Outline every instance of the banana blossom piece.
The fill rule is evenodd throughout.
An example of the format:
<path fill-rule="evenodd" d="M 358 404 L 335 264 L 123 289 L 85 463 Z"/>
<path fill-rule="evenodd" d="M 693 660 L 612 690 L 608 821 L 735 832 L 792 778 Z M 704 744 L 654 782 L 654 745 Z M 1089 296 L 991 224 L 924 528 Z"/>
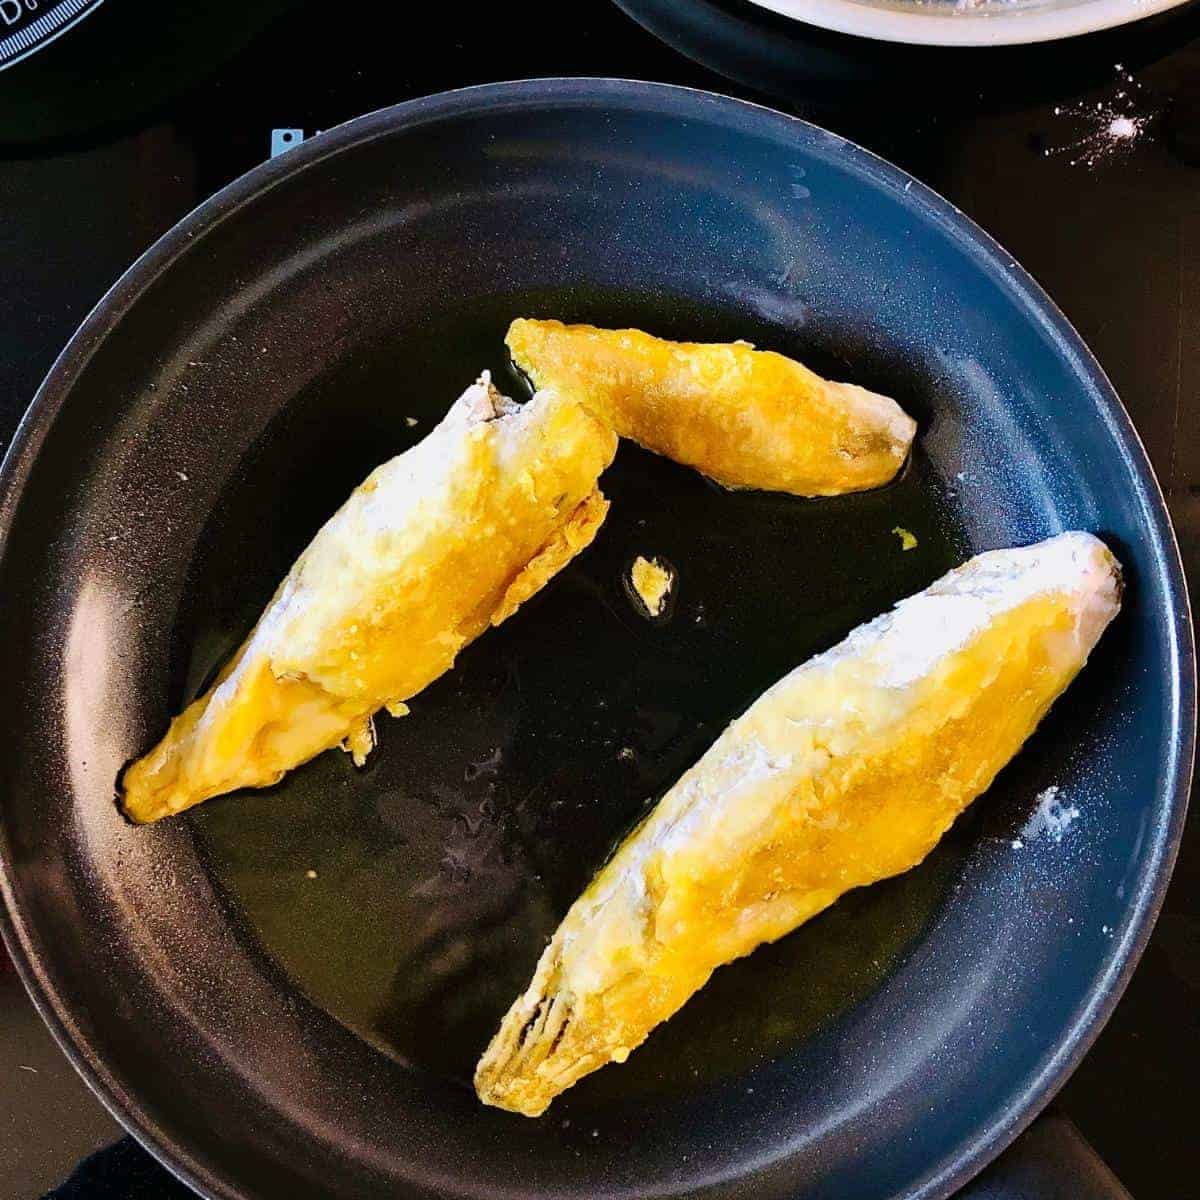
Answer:
<path fill-rule="evenodd" d="M 714 969 L 790 932 L 848 891 L 910 869 L 924 858 L 959 814 L 1013 757 L 1081 667 L 1120 605 L 1120 566 L 1102 542 L 1087 533 L 1067 533 L 1030 547 L 983 553 L 784 677 L 737 719 L 665 796 L 571 908 L 542 955 L 528 990 L 515 1001 L 476 1068 L 475 1089 L 483 1102 L 535 1117 L 582 1076 L 627 1055 L 703 986 Z"/>
<path fill-rule="evenodd" d="M 609 330 L 548 320 L 517 319 L 510 326 L 506 341 L 514 362 L 538 386 L 560 386 L 583 401 L 622 436 L 695 469 L 726 487 L 774 490 L 805 496 L 834 495 L 878 487 L 890 481 L 906 461 L 917 426 L 895 401 L 853 384 L 827 381 L 799 363 L 775 352 L 757 350 L 747 343 L 711 344 L 670 342 L 633 329 Z"/>
<path fill-rule="evenodd" d="M 453 405 L 441 423 L 419 444 L 376 469 L 317 534 L 286 577 L 253 631 L 209 691 L 173 720 L 162 742 L 127 770 L 121 782 L 123 811 L 136 823 L 152 822 L 225 792 L 274 785 L 288 770 L 339 744 L 361 762 L 374 744 L 372 717 L 382 706 L 402 716 L 406 701 L 451 668 L 459 651 L 488 628 L 503 621 L 593 540 L 608 510 L 596 480 L 615 454 L 616 436 L 582 406 L 555 390 L 544 390 L 522 407 L 499 394 L 485 375 Z"/>

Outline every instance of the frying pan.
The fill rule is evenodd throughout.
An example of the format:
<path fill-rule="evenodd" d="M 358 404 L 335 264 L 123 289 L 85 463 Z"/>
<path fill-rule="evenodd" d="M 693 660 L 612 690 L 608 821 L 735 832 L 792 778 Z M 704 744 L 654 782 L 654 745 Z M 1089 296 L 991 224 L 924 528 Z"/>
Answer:
<path fill-rule="evenodd" d="M 957 211 L 904 174 L 830 133 L 757 107 L 697 92 L 614 80 L 550 80 L 479 87 L 406 104 L 353 121 L 250 173 L 183 220 L 126 274 L 87 319 L 43 384 L 3 468 L 0 713 L 10 744 L 0 763 L 5 937 L 32 996 L 73 1062 L 131 1132 L 202 1194 L 224 1197 L 944 1197 L 1000 1151 L 1060 1086 L 1111 1010 L 1148 935 L 1180 836 L 1193 754 L 1195 690 L 1191 627 L 1180 565 L 1162 500 L 1136 436 L 1103 374 L 1056 308 L 1010 258 Z M 603 481 L 613 510 L 596 544 L 516 617 L 478 642 L 382 736 L 366 769 L 326 754 L 265 793 L 228 797 L 148 829 L 126 827 L 113 806 L 113 780 L 231 651 L 313 530 L 374 464 L 414 443 L 483 366 L 519 395 L 501 349 L 505 323 L 517 313 L 640 325 L 669 336 L 747 338 L 896 397 L 921 421 L 920 445 L 902 478 L 879 492 L 822 501 L 721 492 L 691 472 L 626 445 Z M 1102 533 L 1126 566 L 1127 604 L 1084 673 L 1022 753 L 918 870 L 851 896 L 792 936 L 727 968 L 623 1065 L 596 1073 L 535 1122 L 480 1107 L 468 1087 L 471 1065 L 557 920 L 622 833 L 768 682 L 977 549 L 1033 540 L 1070 526 Z M 671 620 L 651 625 L 630 605 L 621 576 L 637 552 L 667 557 L 681 578 Z M 903 552 L 894 526 L 916 533 L 917 549 Z"/>

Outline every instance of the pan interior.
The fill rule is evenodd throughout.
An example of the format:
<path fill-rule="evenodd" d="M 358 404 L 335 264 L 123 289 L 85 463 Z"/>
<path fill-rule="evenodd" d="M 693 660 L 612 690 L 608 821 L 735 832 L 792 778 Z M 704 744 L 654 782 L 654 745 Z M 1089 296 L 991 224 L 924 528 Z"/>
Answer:
<path fill-rule="evenodd" d="M 380 744 L 366 771 L 331 753 L 266 793 L 210 802 L 189 817 L 203 860 L 227 898 L 229 914 L 313 1001 L 399 1060 L 469 1086 L 474 1063 L 505 1009 L 527 983 L 542 945 L 614 844 L 749 702 L 787 670 L 963 559 L 966 538 L 923 451 L 894 485 L 870 494 L 823 501 L 721 490 L 695 473 L 627 444 L 602 482 L 613 508 L 596 544 L 514 619 L 469 648 L 455 670 L 415 700 L 406 719 L 379 719 Z M 461 303 L 383 338 L 314 380 L 252 447 L 204 533 L 188 587 L 192 599 L 176 635 L 189 695 L 231 651 L 313 530 L 380 458 L 420 439 L 464 385 L 486 366 L 511 395 L 526 392 L 507 366 L 502 337 L 510 316 L 532 312 L 715 341 L 746 337 L 763 346 L 799 348 L 791 331 L 675 297 L 653 301 L 549 293 Z M 593 1098 L 685 1093 L 794 1051 L 813 1030 L 877 986 L 942 901 L 970 838 L 964 830 L 919 871 L 854 897 L 792 939 L 732 966 L 622 1070 L 597 1074 L 557 1107 L 565 1113 Z M 674 602 L 664 623 L 647 621 L 626 593 L 627 572 L 637 554 L 663 557 L 678 571 Z M 845 364 L 811 351 L 807 360 L 836 375 Z M 916 532 L 918 547 L 904 552 L 896 526 Z"/>

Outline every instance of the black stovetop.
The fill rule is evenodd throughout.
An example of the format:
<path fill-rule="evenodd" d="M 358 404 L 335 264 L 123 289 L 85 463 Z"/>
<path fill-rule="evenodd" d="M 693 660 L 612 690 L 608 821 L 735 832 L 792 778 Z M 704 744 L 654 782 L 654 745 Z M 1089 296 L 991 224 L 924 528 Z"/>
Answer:
<path fill-rule="evenodd" d="M 128 263 L 197 202 L 270 154 L 273 130 L 313 133 L 365 111 L 418 95 L 476 82 L 554 74 L 613 75 L 675 82 L 763 100 L 816 120 L 898 163 L 947 196 L 997 238 L 1045 285 L 1099 357 L 1131 412 L 1168 496 L 1193 582 L 1200 567 L 1200 175 L 1200 16 L 1191 10 L 1138 29 L 1028 54 L 938 58 L 817 35 L 806 38 L 734 0 L 631 0 L 626 7 L 742 81 L 732 82 L 659 42 L 609 0 L 556 4 L 429 6 L 409 32 L 396 27 L 396 4 L 266 0 L 211 6 L 109 0 L 51 46 L 0 75 L 0 449 L 6 446 L 38 383 L 78 322 Z M 1116 1014 L 1058 1101 L 1139 1200 L 1189 1194 L 1196 1157 L 1190 1098 L 1200 1067 L 1200 843 L 1190 831 L 1155 935 Z M 32 1197 L 61 1180 L 85 1154 L 121 1136 L 45 1032 L 0 951 L 0 1197 Z M 163 1195 L 161 1178 L 125 1164 L 129 1181 L 112 1195 Z M 718 45 L 736 26 L 745 38 L 724 58 Z M 746 81 L 777 90 L 766 97 Z"/>

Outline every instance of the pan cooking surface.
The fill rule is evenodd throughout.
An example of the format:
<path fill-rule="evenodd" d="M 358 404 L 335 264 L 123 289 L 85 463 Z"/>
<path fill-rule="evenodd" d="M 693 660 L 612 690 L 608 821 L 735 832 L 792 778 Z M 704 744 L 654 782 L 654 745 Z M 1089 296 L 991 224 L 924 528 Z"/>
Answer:
<path fill-rule="evenodd" d="M 615 842 L 759 693 L 792 667 L 961 560 L 966 551 L 952 503 L 922 452 L 898 483 L 871 494 L 813 502 L 778 495 L 724 492 L 698 475 L 629 445 L 602 482 L 614 506 L 595 546 L 513 621 L 484 637 L 397 722 L 379 718 L 381 744 L 367 771 L 357 772 L 344 756 L 328 755 L 265 795 L 206 804 L 192 818 L 205 861 L 229 898 L 231 915 L 317 1004 L 399 1059 L 469 1085 L 475 1061 L 508 1005 L 525 987 L 544 942 Z M 360 351 L 301 393 L 251 450 L 213 516 L 191 579 L 192 613 L 176 636 L 190 682 L 205 679 L 240 639 L 309 535 L 380 456 L 416 441 L 442 415 L 447 401 L 486 364 L 510 394 L 524 395 L 522 381 L 503 372 L 507 316 L 529 311 L 718 340 L 748 337 L 760 345 L 805 351 L 803 336 L 752 317 L 699 309 L 685 298 L 578 298 L 550 293 L 463 304 L 429 321 L 392 331 L 369 354 Z M 853 898 L 794 939 L 730 968 L 621 1071 L 605 1071 L 572 1092 L 571 1101 L 681 1090 L 746 1073 L 763 1060 L 793 1051 L 822 1022 L 870 992 L 929 920 L 969 842 L 964 839 L 916 873 Z M 647 622 L 628 598 L 621 579 L 638 553 L 665 555 L 679 570 L 677 602 L 666 625 Z M 919 532 L 917 550 L 902 552 L 896 525 Z M 821 355 L 821 368 L 843 374 L 847 365 Z"/>
<path fill-rule="evenodd" d="M 372 115 L 291 152 L 215 199 L 149 254 L 85 326 L 54 371 L 5 469 L 0 586 L 9 620 L 0 636 L 1 714 L 20 753 L 0 757 L 0 859 L 15 956 L 59 1038 L 124 1121 L 201 1189 L 218 1196 L 569 1196 L 866 1197 L 946 1195 L 1027 1119 L 1095 1033 L 1147 931 L 1182 818 L 1193 735 L 1190 625 L 1174 545 L 1148 465 L 1105 380 L 1067 325 L 1017 267 L 946 204 L 840 138 L 746 105 L 653 85 L 553 80 L 467 91 Z M 614 505 L 596 543 L 509 622 L 481 639 L 398 720 L 380 717 L 380 745 L 364 771 L 329 753 L 267 792 L 227 797 L 145 830 L 125 826 L 113 806 L 113 780 L 234 648 L 310 535 L 373 466 L 419 439 L 482 367 L 519 395 L 501 344 L 508 319 L 519 314 L 642 326 L 667 337 L 749 339 L 895 397 L 921 421 L 917 453 L 901 479 L 875 493 L 818 501 L 722 491 L 685 469 L 626 444 L 601 484 Z M 917 871 L 848 897 L 794 935 L 725 969 L 623 1066 L 597 1072 L 535 1122 L 482 1108 L 468 1087 L 474 1061 L 566 907 L 623 833 L 766 684 L 971 553 L 1072 527 L 1104 535 L 1127 567 L 1127 605 L 1083 675 L 1020 756 Z M 672 620 L 651 624 L 630 603 L 621 578 L 637 554 L 666 557 L 680 572 Z M 1028 823 L 1049 787 L 1078 812 L 1058 838 Z M 894 526 L 919 539 L 904 553 Z"/>

